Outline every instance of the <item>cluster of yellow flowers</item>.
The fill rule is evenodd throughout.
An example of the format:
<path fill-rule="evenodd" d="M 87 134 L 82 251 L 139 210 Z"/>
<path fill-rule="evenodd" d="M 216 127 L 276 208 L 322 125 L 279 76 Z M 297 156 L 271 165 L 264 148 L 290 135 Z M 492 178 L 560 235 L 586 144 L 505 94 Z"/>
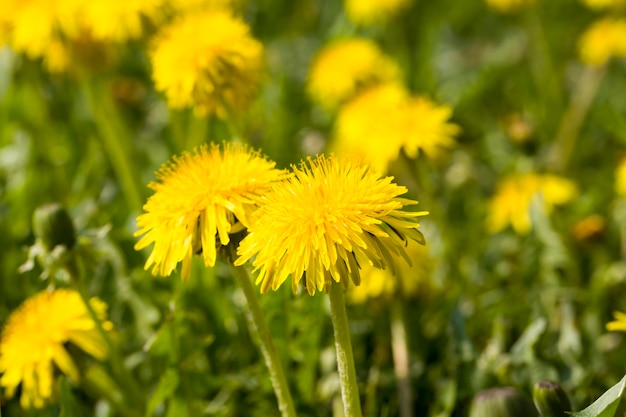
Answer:
<path fill-rule="evenodd" d="M 140 249 L 155 243 L 145 268 L 153 266 L 153 272 L 168 276 L 179 262 L 183 262 L 183 279 L 188 278 L 191 256 L 201 252 L 206 266 L 215 265 L 216 248 L 230 244 L 229 234 L 247 229 L 247 235 L 238 246 L 236 265 L 241 265 L 253 258 L 262 292 L 277 288 L 291 275 L 294 293 L 304 276 L 304 288 L 311 294 L 323 290 L 327 292 L 332 281 L 341 282 L 345 287 L 351 281 L 358 285 L 360 281 L 360 267 L 368 264 L 380 268 L 393 267 L 395 254 L 407 258 L 404 247 L 407 239 L 424 242 L 416 217 L 423 216 L 427 212 L 406 212 L 402 207 L 418 203 L 398 197 L 407 191 L 405 187 L 393 184 L 391 177 L 381 178 L 357 159 L 319 156 L 292 168 L 292 172 L 277 170 L 273 163 L 243 145 L 225 144 L 201 148 L 193 154 L 186 154 L 163 167 L 157 174 L 160 180 L 150 185 L 155 191 L 145 206 L 146 213 L 139 216 L 138 222 L 141 229 L 135 235 L 144 235 L 135 248 Z"/>
<path fill-rule="evenodd" d="M 614 57 L 626 57 L 626 19 L 612 15 L 601 18 L 590 25 L 581 36 L 579 42 L 579 53 L 581 61 L 586 64 L 593 67 L 600 67 L 606 64 Z M 597 10 L 606 9 L 619 10 L 626 6 L 626 1 L 622 0 L 583 0 L 583 3 L 590 8 Z"/>
<path fill-rule="evenodd" d="M 398 66 L 370 40 L 359 38 L 347 38 L 330 43 L 318 53 L 312 64 L 308 80 L 308 90 L 312 98 L 326 108 L 338 111 L 334 133 L 335 139 L 334 150 L 341 154 L 355 154 L 367 161 L 375 170 L 385 172 L 389 164 L 397 158 L 402 148 L 408 157 L 415 158 L 420 150 L 431 157 L 437 157 L 441 151 L 454 145 L 454 138 L 460 131 L 458 125 L 448 122 L 453 112 L 449 106 L 439 105 L 424 97 L 413 97 L 403 85 Z"/>
<path fill-rule="evenodd" d="M 142 37 L 146 31 L 143 21 L 151 21 L 154 27 L 160 27 L 156 34 L 149 33 L 149 49 L 156 89 L 164 93 L 170 106 L 174 108 L 193 107 L 198 113 L 225 116 L 228 112 L 242 109 L 253 100 L 262 79 L 264 64 L 262 44 L 251 37 L 249 26 L 236 15 L 229 0 L 132 0 L 117 2 L 105 0 L 58 0 L 54 1 L 34 0 L 23 2 L 8 0 L 0 3 L 0 45 L 6 44 L 15 51 L 33 58 L 41 58 L 51 71 L 77 70 L 82 67 L 97 68 L 106 62 L 106 46 Z"/>

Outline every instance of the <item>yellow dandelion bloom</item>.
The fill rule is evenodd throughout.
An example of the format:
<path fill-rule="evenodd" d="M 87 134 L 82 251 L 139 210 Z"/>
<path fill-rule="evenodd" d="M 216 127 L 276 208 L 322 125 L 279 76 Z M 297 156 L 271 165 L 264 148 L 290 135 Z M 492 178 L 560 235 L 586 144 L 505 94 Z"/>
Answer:
<path fill-rule="evenodd" d="M 157 36 L 151 55 L 154 81 L 157 89 L 164 92 L 170 106 L 174 108 L 194 107 L 197 112 L 205 114 L 213 113 L 223 116 L 230 110 L 240 110 L 247 106 L 254 98 L 259 86 L 263 72 L 263 45 L 251 37 L 249 27 L 242 21 L 232 16 L 228 11 L 216 11 L 190 14 L 185 16 L 165 29 Z"/>
<path fill-rule="evenodd" d="M 106 345 L 79 294 L 73 290 L 59 289 L 54 291 L 43 291 L 27 300 L 11 314 L 2 332 L 0 342 L 0 386 L 4 387 L 9 398 L 14 395 L 17 388 L 21 383 L 21 394 L 20 403 L 25 408 L 41 408 L 53 395 L 55 366 L 75 382 L 79 380 L 79 372 L 65 345 L 71 343 L 96 358 L 103 359 L 107 354 Z M 100 319 L 105 320 L 107 307 L 102 301 L 93 298 L 91 304 Z M 105 329 L 112 328 L 111 322 L 103 322 Z"/>
<path fill-rule="evenodd" d="M 403 143 L 406 154 L 411 158 L 415 158 L 420 150 L 430 157 L 436 157 L 440 154 L 442 150 L 453 147 L 455 143 L 454 138 L 460 131 L 459 126 L 449 122 L 452 112 L 451 107 L 444 105 L 439 105 L 423 97 L 416 97 L 411 100 L 406 109 L 406 137 Z"/>
<path fill-rule="evenodd" d="M 385 21 L 397 15 L 411 5 L 412 0 L 345 0 L 344 5 L 347 16 L 355 24 L 366 26 L 383 21 Z"/>
<path fill-rule="evenodd" d="M 401 85 L 393 83 L 376 86 L 367 89 L 341 107 L 336 120 L 334 134 L 335 143 L 333 149 L 339 154 L 353 154 L 359 156 L 374 169 L 380 172 L 385 172 L 389 163 L 397 158 L 407 132 L 407 121 L 404 111 L 409 99 L 408 93 Z"/>
<path fill-rule="evenodd" d="M 168 0 L 167 3 L 174 11 L 185 13 L 195 11 L 204 11 L 218 9 L 232 9 L 237 7 L 242 0 Z"/>
<path fill-rule="evenodd" d="M 83 23 L 89 30 L 91 35 L 94 40 L 107 42 L 118 42 L 138 38 L 143 34 L 142 19 L 156 17 L 165 0 L 127 0 L 121 1 L 99 0 L 90 0 L 83 2 L 82 18 Z"/>
<path fill-rule="evenodd" d="M 595 10 L 606 9 L 610 8 L 617 9 L 626 6 L 626 0 L 583 0 L 583 3 L 588 7 Z"/>
<path fill-rule="evenodd" d="M 607 63 L 613 57 L 622 57 L 626 56 L 626 19 L 604 18 L 591 25 L 583 34 L 579 43 L 579 51 L 581 60 L 585 63 L 592 66 L 601 66 Z"/>
<path fill-rule="evenodd" d="M 491 8 L 499 12 L 505 13 L 517 11 L 525 7 L 535 3 L 535 0 L 485 0 L 487 5 Z"/>
<path fill-rule="evenodd" d="M 235 265 L 241 265 L 253 257 L 254 271 L 260 271 L 256 282 L 261 285 L 261 293 L 277 289 L 291 274 L 293 291 L 296 292 L 305 274 L 305 289 L 313 296 L 316 290 L 328 292 L 333 280 L 347 287 L 350 280 L 357 286 L 360 282 L 360 267 L 368 264 L 380 268 L 394 268 L 393 254 L 401 255 L 408 261 L 405 249 L 408 238 L 424 243 L 417 218 L 428 213 L 403 211 L 404 206 L 418 202 L 397 197 L 407 192 L 406 188 L 392 183 L 392 177 L 381 178 L 367 166 L 352 158 L 319 156 L 293 168 L 294 175 L 277 185 L 265 197 L 248 230 L 249 234 L 240 243 Z"/>
<path fill-rule="evenodd" d="M 384 55 L 374 42 L 361 38 L 349 38 L 336 41 L 323 48 L 313 60 L 307 82 L 307 89 L 311 97 L 326 108 L 333 109 L 343 102 L 356 94 L 362 87 L 383 82 L 398 81 L 400 77 L 399 67 L 388 57 Z"/>
<path fill-rule="evenodd" d="M 619 163 L 616 172 L 615 192 L 621 197 L 626 199 L 626 158 L 623 158 Z"/>
<path fill-rule="evenodd" d="M 273 182 L 279 180 L 285 175 L 283 171 L 275 169 L 275 163 L 242 145 L 225 143 L 222 150 L 218 145 L 203 146 L 191 153 L 185 153 L 160 168 L 156 175 L 160 181 L 148 184 L 155 192 L 144 206 L 145 213 L 138 216 L 137 223 L 140 229 L 134 235 L 143 235 L 134 247 L 139 250 L 155 243 L 145 265 L 146 270 L 153 265 L 152 274 L 170 275 L 178 263 L 182 261 L 182 277 L 185 281 L 189 275 L 193 255 L 201 251 L 206 266 L 214 266 L 216 259 L 216 248 L 220 245 L 227 245 L 230 241 L 229 234 L 237 232 L 248 226 L 248 219 L 262 196 L 270 187 Z"/>
<path fill-rule="evenodd" d="M 17 52 L 23 53 L 32 58 L 44 58 L 58 50 L 58 44 L 61 40 L 61 35 L 73 37 L 79 33 L 80 23 L 78 18 L 80 11 L 80 2 L 73 0 L 57 0 L 53 1 L 39 0 L 24 1 L 10 0 L 0 1 L 0 27 L 4 28 L 6 43 Z"/>
<path fill-rule="evenodd" d="M 380 298 L 384 298 L 392 300 L 396 299 L 398 295 L 409 297 L 418 293 L 423 287 L 428 285 L 432 274 L 433 260 L 430 256 L 426 246 L 410 241 L 407 247 L 407 253 L 413 264 L 408 264 L 404 262 L 399 262 L 396 274 L 392 274 L 390 270 L 381 270 L 368 265 L 363 266 L 361 273 L 361 284 L 350 288 L 348 295 L 349 300 L 354 303 L 363 303 L 370 299 Z"/>
<path fill-rule="evenodd" d="M 543 204 L 543 208 L 548 215 L 555 205 L 565 204 L 573 199 L 577 192 L 575 184 L 567 179 L 551 175 L 542 175 L 531 173 L 509 177 L 500 183 L 495 194 L 489 204 L 489 214 L 487 220 L 487 226 L 490 232 L 496 233 L 511 225 L 518 234 L 527 234 L 531 228 L 530 206 L 534 197 L 540 194 Z"/>
<path fill-rule="evenodd" d="M 606 329 L 609 331 L 626 331 L 626 315 L 625 313 L 616 311 L 613 314 L 615 320 L 610 322 L 606 324 Z"/>

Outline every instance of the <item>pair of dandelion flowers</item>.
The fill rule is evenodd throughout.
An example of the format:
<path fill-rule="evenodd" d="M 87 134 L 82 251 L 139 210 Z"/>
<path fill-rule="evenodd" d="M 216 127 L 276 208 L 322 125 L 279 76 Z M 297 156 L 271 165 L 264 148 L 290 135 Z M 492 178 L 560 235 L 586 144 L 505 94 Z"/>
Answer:
<path fill-rule="evenodd" d="M 245 231 L 245 236 L 236 249 L 238 258 L 233 261 L 237 267 L 251 261 L 263 294 L 270 289 L 276 290 L 291 275 L 293 292 L 297 292 L 302 281 L 307 292 L 312 295 L 317 291 L 328 291 L 333 280 L 347 287 L 350 281 L 356 285 L 360 284 L 360 265 L 369 264 L 381 269 L 394 268 L 394 258 L 400 256 L 410 263 L 405 247 L 408 239 L 424 243 L 417 218 L 428 213 L 404 211 L 404 207 L 418 203 L 401 197 L 408 189 L 392 182 L 392 177 L 382 178 L 367 166 L 352 158 L 319 155 L 292 167 L 292 172 L 277 169 L 274 162 L 243 145 L 232 143 L 204 146 L 176 158 L 156 172 L 158 180 L 149 185 L 155 192 L 144 206 L 145 212 L 139 216 L 137 236 L 142 236 L 136 245 L 138 250 L 154 244 L 145 265 L 153 274 L 170 275 L 182 262 L 182 279 L 188 279 L 193 256 L 200 252 L 206 266 L 214 266 L 218 250 L 233 244 L 230 234 Z"/>

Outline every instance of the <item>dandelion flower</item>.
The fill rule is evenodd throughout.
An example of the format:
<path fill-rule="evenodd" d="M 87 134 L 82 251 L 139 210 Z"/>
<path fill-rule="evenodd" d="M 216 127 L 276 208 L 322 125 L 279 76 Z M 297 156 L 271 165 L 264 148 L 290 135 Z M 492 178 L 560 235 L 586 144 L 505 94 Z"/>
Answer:
<path fill-rule="evenodd" d="M 514 12 L 519 10 L 536 2 L 533 0 L 486 0 L 487 5 L 491 8 L 499 12 L 505 13 Z"/>
<path fill-rule="evenodd" d="M 312 295 L 318 290 L 329 291 L 333 280 L 347 287 L 351 280 L 357 286 L 360 282 L 360 268 L 365 265 L 394 269 L 393 255 L 401 255 L 408 261 L 405 249 L 408 239 L 424 243 L 417 218 L 428 213 L 402 211 L 404 207 L 418 202 L 397 197 L 407 192 L 406 188 L 392 183 L 393 177 L 381 178 L 367 166 L 352 158 L 319 156 L 293 168 L 295 175 L 276 185 L 265 197 L 248 230 L 248 234 L 239 245 L 236 265 L 241 265 L 254 257 L 254 271 L 260 271 L 256 282 L 261 285 L 261 293 L 276 289 L 291 275 L 293 292 L 297 291 L 304 275 L 305 289 Z"/>
<path fill-rule="evenodd" d="M 610 322 L 606 324 L 606 329 L 609 331 L 626 331 L 626 315 L 625 313 L 616 311 L 613 314 L 615 320 Z"/>
<path fill-rule="evenodd" d="M 593 66 L 600 66 L 604 65 L 613 57 L 622 57 L 626 56 L 626 19 L 604 18 L 591 25 L 583 34 L 579 43 L 579 51 L 581 59 L 584 63 Z"/>
<path fill-rule="evenodd" d="M 437 157 L 445 149 L 454 146 L 454 138 L 460 131 L 459 127 L 449 121 L 452 111 L 450 107 L 437 104 L 423 97 L 410 97 L 407 91 L 399 83 L 386 83 L 366 89 L 340 108 L 335 125 L 335 150 L 339 153 L 357 154 L 379 172 L 385 172 L 389 164 L 397 158 L 402 148 L 410 158 L 415 158 L 420 150 L 431 157 Z"/>
<path fill-rule="evenodd" d="M 53 396 L 54 378 L 54 371 L 56 367 L 75 382 L 79 380 L 79 372 L 65 345 L 71 343 L 97 359 L 104 359 L 107 355 L 106 345 L 79 294 L 72 290 L 58 289 L 54 291 L 43 291 L 27 300 L 11 314 L 2 332 L 0 342 L 0 386 L 4 387 L 9 398 L 14 395 L 19 384 L 22 388 L 20 402 L 23 408 L 41 408 Z M 95 298 L 90 302 L 100 320 L 106 320 L 106 304 Z M 111 322 L 103 322 L 103 328 L 108 329 L 112 328 Z"/>
<path fill-rule="evenodd" d="M 164 0 L 127 0 L 121 1 L 99 0 L 90 0 L 85 2 L 82 17 L 84 25 L 88 28 L 93 39 L 106 42 L 121 42 L 131 39 L 135 39 L 141 36 L 143 31 L 142 23 L 142 19 L 147 18 L 156 18 L 163 4 Z"/>
<path fill-rule="evenodd" d="M 490 202 L 487 223 L 488 229 L 493 233 L 501 231 L 510 224 L 518 234 L 527 234 L 531 228 L 530 206 L 534 197 L 540 194 L 543 204 L 543 208 L 548 215 L 555 205 L 565 204 L 574 198 L 577 192 L 576 187 L 572 182 L 566 179 L 552 175 L 542 175 L 532 173 L 509 177 L 498 186 L 496 193 Z"/>
<path fill-rule="evenodd" d="M 452 108 L 445 105 L 439 105 L 423 97 L 416 97 L 411 100 L 406 109 L 406 138 L 403 143 L 406 154 L 411 158 L 415 158 L 420 150 L 430 157 L 437 157 L 443 149 L 454 147 L 454 138 L 460 131 L 459 126 L 449 122 L 452 112 Z"/>
<path fill-rule="evenodd" d="M 223 152 L 218 145 L 203 146 L 191 153 L 185 153 L 160 168 L 156 175 L 159 180 L 148 185 L 155 191 L 144 206 L 145 213 L 138 216 L 137 223 L 140 228 L 134 236 L 143 235 L 134 247 L 139 250 L 155 243 L 145 265 L 146 270 L 153 265 L 152 274 L 170 275 L 178 263 L 182 261 L 182 277 L 185 281 L 189 275 L 193 255 L 201 251 L 206 266 L 214 266 L 216 259 L 216 247 L 230 243 L 229 234 L 237 232 L 248 226 L 248 221 L 262 195 L 270 188 L 271 184 L 284 176 L 283 171 L 274 168 L 275 163 L 242 145 L 234 144 L 223 144 Z"/>
<path fill-rule="evenodd" d="M 408 122 L 404 112 L 409 99 L 408 93 L 400 84 L 390 83 L 368 88 L 340 108 L 336 119 L 334 135 L 335 140 L 334 149 L 338 154 L 352 154 L 357 155 L 379 172 L 385 172 L 389 163 L 397 158 L 407 132 Z"/>
<path fill-rule="evenodd" d="M 323 48 L 315 58 L 311 66 L 307 87 L 308 91 L 312 98 L 328 109 L 333 109 L 346 100 L 353 96 L 363 87 L 384 82 L 397 81 L 400 77 L 399 67 L 389 58 L 382 53 L 375 43 L 369 40 L 360 38 L 349 38 L 336 41 Z"/>
<path fill-rule="evenodd" d="M 382 21 L 385 21 L 398 14 L 410 6 L 412 2 L 411 0 L 345 0 L 344 5 L 348 18 L 354 23 L 359 25 L 366 26 Z"/>
<path fill-rule="evenodd" d="M 249 27 L 242 21 L 234 17 L 227 11 L 220 10 L 187 15 L 163 30 L 154 43 L 151 58 L 153 69 L 153 76 L 157 89 L 164 92 L 170 106 L 174 108 L 194 107 L 197 112 L 204 114 L 214 113 L 224 117 L 230 110 L 240 110 L 247 106 L 254 98 L 259 85 L 263 71 L 263 45 L 251 37 Z"/>

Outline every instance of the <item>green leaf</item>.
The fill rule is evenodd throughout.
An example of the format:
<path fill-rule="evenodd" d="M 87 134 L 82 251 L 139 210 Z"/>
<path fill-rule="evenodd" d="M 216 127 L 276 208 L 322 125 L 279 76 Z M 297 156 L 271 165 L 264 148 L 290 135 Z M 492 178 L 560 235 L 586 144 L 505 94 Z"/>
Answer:
<path fill-rule="evenodd" d="M 168 368 L 164 375 L 162 376 L 154 393 L 148 404 L 146 415 L 150 416 L 154 415 L 156 408 L 167 399 L 173 396 L 179 384 L 179 375 L 176 369 L 172 368 Z"/>
<path fill-rule="evenodd" d="M 593 403 L 583 410 L 579 412 L 570 413 L 572 417 L 614 417 L 624 393 L 626 385 L 626 375 L 621 381 L 612 387 Z"/>

